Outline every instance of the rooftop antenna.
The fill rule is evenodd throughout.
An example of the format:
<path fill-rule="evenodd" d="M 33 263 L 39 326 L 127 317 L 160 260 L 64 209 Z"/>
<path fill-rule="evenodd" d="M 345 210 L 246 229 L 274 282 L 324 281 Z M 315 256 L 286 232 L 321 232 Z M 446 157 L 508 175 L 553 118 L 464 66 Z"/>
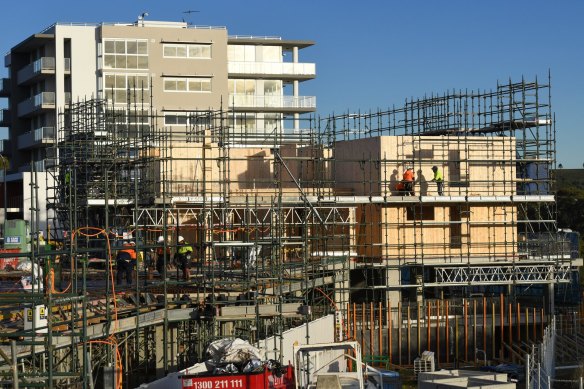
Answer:
<path fill-rule="evenodd" d="M 144 12 L 142 13 L 138 16 L 138 20 L 139 24 L 141 21 L 142 26 L 144 26 L 144 21 L 145 17 L 149 16 L 148 12 Z"/>
<path fill-rule="evenodd" d="M 193 13 L 197 13 L 201 11 L 198 10 L 188 10 L 181 12 L 184 14 L 189 14 L 189 15 Z M 187 25 L 192 25 L 192 22 L 187 22 Z M 185 22 L 184 16 L 182 19 L 183 22 Z"/>

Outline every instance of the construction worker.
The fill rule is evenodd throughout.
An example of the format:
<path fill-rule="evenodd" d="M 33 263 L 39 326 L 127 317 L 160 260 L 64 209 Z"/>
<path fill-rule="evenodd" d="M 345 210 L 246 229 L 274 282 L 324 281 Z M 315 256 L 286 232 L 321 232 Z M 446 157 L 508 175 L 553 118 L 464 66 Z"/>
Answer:
<path fill-rule="evenodd" d="M 177 251 L 175 256 L 178 268 L 182 270 L 183 280 L 188 281 L 190 277 L 189 270 L 190 263 L 193 251 L 192 246 L 188 244 L 182 236 L 179 236 L 178 239 Z"/>
<path fill-rule="evenodd" d="M 403 174 L 403 178 L 402 182 L 404 185 L 404 189 L 405 193 L 411 195 L 411 196 L 415 196 L 414 187 L 414 183 L 415 179 L 414 175 L 414 171 L 413 167 L 408 167 L 404 173 Z"/>
<path fill-rule="evenodd" d="M 442 172 L 439 170 L 437 166 L 432 166 L 432 170 L 434 174 L 432 181 L 437 183 L 437 188 L 438 194 L 439 196 L 443 196 L 444 181 Z"/>
<path fill-rule="evenodd" d="M 119 250 L 116 257 L 117 275 L 117 285 L 121 285 L 125 276 L 127 285 L 132 285 L 132 276 L 133 268 L 136 263 L 137 256 L 134 242 L 128 242 L 123 244 L 123 248 Z"/>
<path fill-rule="evenodd" d="M 167 244 L 166 251 L 165 249 L 165 240 L 164 236 L 159 236 L 157 239 L 157 243 L 156 254 L 157 258 L 156 263 L 156 268 L 158 272 L 162 278 L 166 278 L 166 270 L 170 264 L 171 256 L 171 248 Z M 165 253 L 166 252 L 166 264 L 165 261 Z"/>

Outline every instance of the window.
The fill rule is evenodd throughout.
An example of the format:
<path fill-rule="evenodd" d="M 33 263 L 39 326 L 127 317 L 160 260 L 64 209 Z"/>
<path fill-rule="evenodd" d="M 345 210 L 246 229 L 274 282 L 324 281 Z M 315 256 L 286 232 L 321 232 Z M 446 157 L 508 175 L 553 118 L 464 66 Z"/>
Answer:
<path fill-rule="evenodd" d="M 274 96 L 274 95 L 278 96 L 282 95 L 282 81 L 280 80 L 265 80 L 264 83 L 264 95 L 267 96 Z"/>
<path fill-rule="evenodd" d="M 251 131 L 255 132 L 257 127 L 256 120 L 256 115 L 252 113 L 243 113 L 239 114 L 234 115 L 230 114 L 228 120 L 227 125 L 236 132 L 246 132 Z"/>
<path fill-rule="evenodd" d="M 104 40 L 103 45 L 103 67 L 106 69 L 148 69 L 148 45 L 147 40 Z"/>
<path fill-rule="evenodd" d="M 142 103 L 143 101 L 149 104 L 149 98 L 150 94 L 149 89 L 149 79 L 147 75 L 139 74 L 104 74 L 103 78 L 105 95 L 109 103 L 118 104 L 137 103 Z"/>
<path fill-rule="evenodd" d="M 256 80 L 231 79 L 228 81 L 229 93 L 231 94 L 256 95 Z"/>
<path fill-rule="evenodd" d="M 109 128 L 113 128 L 119 138 L 141 138 L 146 135 L 150 134 L 150 114 L 149 110 L 136 109 L 129 112 L 124 108 L 122 109 L 114 108 L 116 109 L 110 109 L 106 117 L 108 122 L 106 124 Z"/>
<path fill-rule="evenodd" d="M 415 206 L 406 208 L 407 218 L 408 221 L 431 220 L 435 220 L 435 208 L 432 206 Z"/>
<path fill-rule="evenodd" d="M 282 62 L 282 48 L 279 46 L 263 46 L 262 59 L 263 62 Z"/>
<path fill-rule="evenodd" d="M 255 52 L 256 46 L 250 45 L 228 45 L 228 60 L 238 62 L 256 62 L 256 57 Z"/>
<path fill-rule="evenodd" d="M 163 53 L 164 57 L 169 58 L 192 58 L 211 59 L 211 44 L 163 44 Z"/>
<path fill-rule="evenodd" d="M 198 93 L 207 92 L 211 92 L 211 78 L 195 77 L 189 77 L 185 78 L 164 78 L 164 91 L 171 92 L 193 92 Z"/>
<path fill-rule="evenodd" d="M 200 126 L 209 127 L 211 122 L 211 116 L 206 112 L 164 112 L 164 126 L 170 126 L 174 125 L 183 126 L 189 125 L 192 126 Z"/>

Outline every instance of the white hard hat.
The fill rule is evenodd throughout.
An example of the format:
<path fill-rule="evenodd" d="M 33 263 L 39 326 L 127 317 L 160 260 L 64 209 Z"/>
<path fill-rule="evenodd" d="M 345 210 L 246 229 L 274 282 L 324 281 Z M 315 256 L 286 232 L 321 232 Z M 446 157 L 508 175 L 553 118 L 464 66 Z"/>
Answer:
<path fill-rule="evenodd" d="M 180 236 L 178 236 L 178 242 L 184 241 L 185 240 L 184 237 Z"/>
<path fill-rule="evenodd" d="M 159 236 L 157 239 L 158 244 L 159 243 L 163 243 L 164 242 L 164 238 L 163 236 Z"/>

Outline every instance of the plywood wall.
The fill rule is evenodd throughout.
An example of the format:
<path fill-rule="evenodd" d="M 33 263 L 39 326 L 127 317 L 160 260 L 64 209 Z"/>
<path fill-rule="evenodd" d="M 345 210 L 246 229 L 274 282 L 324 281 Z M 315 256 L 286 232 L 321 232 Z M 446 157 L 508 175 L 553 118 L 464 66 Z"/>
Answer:
<path fill-rule="evenodd" d="M 416 194 L 433 196 L 437 195 L 436 183 L 430 182 L 433 178 L 432 166 L 437 166 L 443 173 L 445 184 L 445 195 L 485 196 L 510 195 L 515 193 L 516 164 L 515 159 L 515 139 L 511 137 L 401 136 L 383 136 L 374 138 L 338 142 L 335 147 L 335 177 L 338 186 L 352 188 L 357 195 L 382 195 L 386 196 L 397 195 L 396 186 L 408 166 L 413 166 L 416 177 Z"/>

